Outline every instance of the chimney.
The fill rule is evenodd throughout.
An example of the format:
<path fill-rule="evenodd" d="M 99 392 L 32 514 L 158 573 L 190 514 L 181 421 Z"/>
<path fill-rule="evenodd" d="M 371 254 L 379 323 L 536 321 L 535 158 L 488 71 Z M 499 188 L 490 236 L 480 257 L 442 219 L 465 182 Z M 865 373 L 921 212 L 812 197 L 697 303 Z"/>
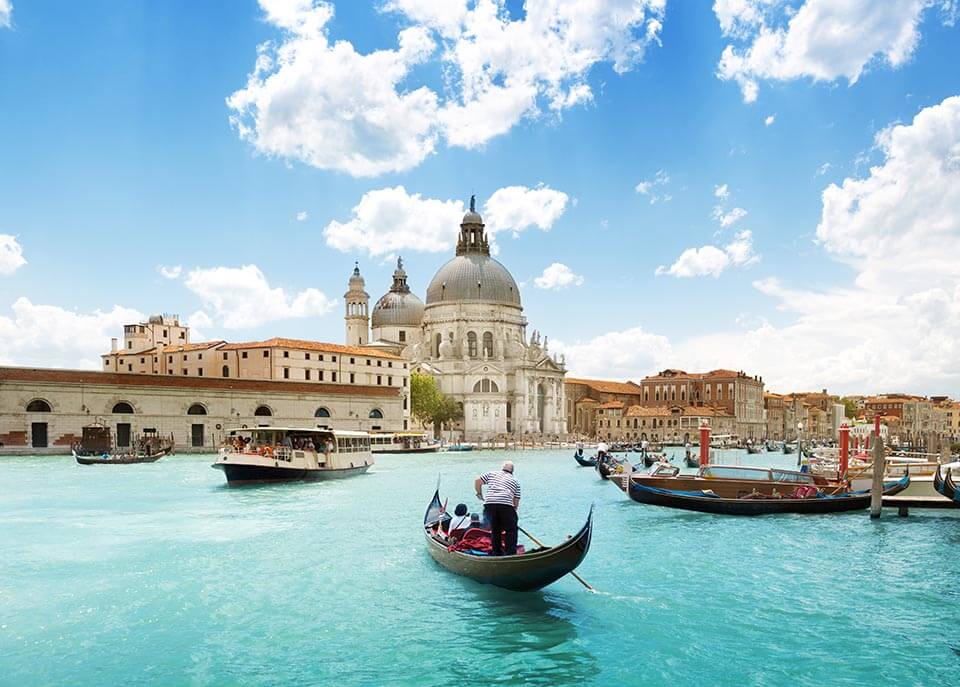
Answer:
<path fill-rule="evenodd" d="M 117 353 L 118 351 L 118 340 L 116 337 L 112 337 L 114 338 L 111 338 L 111 353 Z"/>

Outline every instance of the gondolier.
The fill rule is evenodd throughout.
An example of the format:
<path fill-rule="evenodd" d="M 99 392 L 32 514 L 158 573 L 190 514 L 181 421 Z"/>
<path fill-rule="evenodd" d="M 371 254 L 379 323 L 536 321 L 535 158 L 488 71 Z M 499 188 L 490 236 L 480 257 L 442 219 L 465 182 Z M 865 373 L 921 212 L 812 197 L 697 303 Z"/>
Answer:
<path fill-rule="evenodd" d="M 517 509 L 520 503 L 521 491 L 519 483 L 513 476 L 514 466 L 511 461 L 505 461 L 501 470 L 486 473 L 475 480 L 476 497 L 484 501 L 484 509 L 485 519 L 489 522 L 491 530 L 491 548 L 493 556 L 506 555 L 516 555 L 518 526 Z M 487 485 L 486 496 L 483 492 L 483 485 Z"/>

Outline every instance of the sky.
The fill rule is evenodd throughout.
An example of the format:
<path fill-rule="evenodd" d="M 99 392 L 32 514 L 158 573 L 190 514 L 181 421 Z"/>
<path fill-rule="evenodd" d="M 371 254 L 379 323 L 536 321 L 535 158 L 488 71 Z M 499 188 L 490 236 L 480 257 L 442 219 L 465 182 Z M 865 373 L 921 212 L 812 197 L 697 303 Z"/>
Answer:
<path fill-rule="evenodd" d="M 526 316 L 577 376 L 632 380 L 668 367 L 699 371 L 722 367 L 762 376 L 769 391 L 820 390 L 844 394 L 894 392 L 960 396 L 960 11 L 956 0 L 717 0 L 713 3 L 660 0 L 238 0 L 229 3 L 0 0 L 0 364 L 94 368 L 124 325 L 158 312 L 179 313 L 198 339 L 257 340 L 277 336 L 343 342 L 343 293 L 356 260 L 373 301 L 388 289 L 397 256 L 403 257 L 410 285 L 422 298 L 433 273 L 452 255 L 460 218 L 474 193 L 498 257 L 520 282 Z"/>

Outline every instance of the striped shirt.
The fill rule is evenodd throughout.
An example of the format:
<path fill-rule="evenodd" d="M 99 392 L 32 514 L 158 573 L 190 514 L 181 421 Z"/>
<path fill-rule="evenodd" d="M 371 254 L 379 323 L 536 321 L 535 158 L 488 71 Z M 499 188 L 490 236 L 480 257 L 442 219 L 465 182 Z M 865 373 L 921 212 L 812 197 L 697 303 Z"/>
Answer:
<path fill-rule="evenodd" d="M 483 504 L 501 504 L 513 506 L 515 499 L 521 499 L 521 490 L 519 482 L 508 472 L 502 470 L 494 472 L 489 472 L 481 476 L 481 483 L 488 485 Z"/>

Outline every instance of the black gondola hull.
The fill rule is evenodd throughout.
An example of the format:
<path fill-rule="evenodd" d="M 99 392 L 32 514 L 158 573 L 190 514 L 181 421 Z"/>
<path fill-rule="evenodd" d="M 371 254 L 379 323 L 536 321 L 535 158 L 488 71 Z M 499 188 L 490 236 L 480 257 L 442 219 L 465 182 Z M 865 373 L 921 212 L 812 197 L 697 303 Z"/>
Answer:
<path fill-rule="evenodd" d="M 347 477 L 364 473 L 369 469 L 370 465 L 364 465 L 341 469 L 325 469 L 315 470 L 285 467 L 278 467 L 224 463 L 216 463 L 212 467 L 222 470 L 225 474 L 227 482 L 232 485 L 245 484 L 258 484 L 274 482 L 305 481 L 320 481 Z"/>
<path fill-rule="evenodd" d="M 783 499 L 736 499 L 694 495 L 690 493 L 673 492 L 631 482 L 629 489 L 629 498 L 639 503 L 713 514 L 735 515 L 808 514 L 822 514 L 844 512 L 866 509 L 870 504 L 870 493 L 831 498 Z M 909 477 L 906 477 L 884 489 L 884 495 L 894 495 L 904 490 L 909 484 Z"/>
<path fill-rule="evenodd" d="M 596 458 L 586 458 L 576 453 L 575 452 L 574 457 L 577 463 L 582 467 L 595 467 L 597 463 Z"/>
<path fill-rule="evenodd" d="M 447 544 L 439 539 L 432 533 L 431 526 L 436 523 L 441 511 L 439 494 L 436 493 L 426 512 L 424 520 L 424 535 L 429 554 L 439 565 L 452 572 L 469 578 L 477 582 L 519 592 L 539 590 L 575 570 L 589 551 L 592 535 L 593 511 L 592 506 L 586 523 L 578 533 L 558 546 L 535 550 L 525 554 L 510 556 L 481 556 L 448 550 Z"/>

